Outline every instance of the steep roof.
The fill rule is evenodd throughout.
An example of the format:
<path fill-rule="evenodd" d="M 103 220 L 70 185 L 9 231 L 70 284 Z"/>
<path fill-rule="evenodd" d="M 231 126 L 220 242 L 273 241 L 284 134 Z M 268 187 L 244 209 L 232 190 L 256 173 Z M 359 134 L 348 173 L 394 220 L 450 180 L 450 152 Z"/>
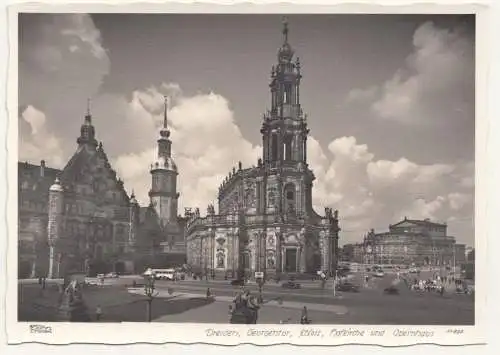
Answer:
<path fill-rule="evenodd" d="M 84 145 L 80 146 L 68 162 L 62 171 L 61 180 L 64 185 L 71 185 L 73 181 L 77 181 L 81 175 L 93 174 L 89 171 L 96 167 L 104 169 L 100 175 L 112 180 L 115 182 L 117 191 L 123 194 L 124 200 L 129 201 L 129 197 L 123 186 L 123 181 L 116 176 L 116 172 L 112 169 L 107 156 L 101 143 L 95 150 L 88 146 Z M 102 166 L 98 163 L 99 159 L 105 163 Z"/>

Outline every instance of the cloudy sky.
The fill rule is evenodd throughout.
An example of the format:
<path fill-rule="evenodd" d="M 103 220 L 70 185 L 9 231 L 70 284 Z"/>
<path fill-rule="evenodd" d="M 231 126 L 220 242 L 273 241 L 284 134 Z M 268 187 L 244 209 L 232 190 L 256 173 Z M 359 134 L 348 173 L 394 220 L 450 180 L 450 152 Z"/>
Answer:
<path fill-rule="evenodd" d="M 199 206 L 203 212 L 208 203 L 215 202 L 218 186 L 229 170 L 241 160 L 245 166 L 255 165 L 261 151 L 260 129 L 262 114 L 271 104 L 268 89 L 270 70 L 281 42 L 281 15 L 226 15 L 22 14 L 19 19 L 19 159 L 37 163 L 44 158 L 51 167 L 62 168 L 76 148 L 76 141 L 86 108 L 87 98 L 92 98 L 92 112 L 98 137 L 129 192 L 134 189 L 142 204 L 148 204 L 147 192 L 150 186 L 149 165 L 154 159 L 158 130 L 162 121 L 163 95 L 170 96 L 169 121 L 172 133 L 174 158 L 179 166 L 180 209 Z M 318 212 L 323 213 L 323 205 L 339 209 L 342 230 L 342 244 L 359 240 L 371 228 L 382 231 L 402 217 L 425 218 L 448 223 L 449 233 L 470 246 L 474 239 L 474 18 L 470 16 L 358 15 L 290 15 L 289 19 L 290 41 L 302 63 L 301 103 L 309 118 L 310 135 L 307 158 L 316 176 L 313 200 Z"/>

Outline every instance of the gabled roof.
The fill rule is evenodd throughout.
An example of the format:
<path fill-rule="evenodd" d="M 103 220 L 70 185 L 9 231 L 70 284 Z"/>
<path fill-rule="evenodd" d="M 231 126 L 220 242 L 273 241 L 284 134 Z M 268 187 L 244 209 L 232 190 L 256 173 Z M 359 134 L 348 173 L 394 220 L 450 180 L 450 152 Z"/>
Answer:
<path fill-rule="evenodd" d="M 446 224 L 439 223 L 433 222 L 427 219 L 423 220 L 407 219 L 406 216 L 403 220 L 392 225 L 389 226 L 391 227 L 395 227 L 400 226 L 405 224 L 410 224 L 418 226 L 435 227 L 446 227 Z"/>
<path fill-rule="evenodd" d="M 96 163 L 96 159 L 103 159 L 105 163 L 104 166 L 104 175 L 115 181 L 117 190 L 124 194 L 124 199 L 128 201 L 129 197 L 123 186 L 123 181 L 117 178 L 116 173 L 112 168 L 101 144 L 99 144 L 99 147 L 95 150 L 85 145 L 80 146 L 68 162 L 62 172 L 61 179 L 64 184 L 71 184 L 72 181 L 77 180 L 78 176 L 83 170 L 91 167 Z"/>

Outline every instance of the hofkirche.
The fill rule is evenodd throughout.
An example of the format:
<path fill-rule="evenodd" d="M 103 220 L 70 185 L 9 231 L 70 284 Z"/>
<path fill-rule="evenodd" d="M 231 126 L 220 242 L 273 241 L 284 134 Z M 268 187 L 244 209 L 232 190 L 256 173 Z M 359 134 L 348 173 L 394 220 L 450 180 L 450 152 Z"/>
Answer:
<path fill-rule="evenodd" d="M 278 51 L 277 64 L 272 67 L 270 88 L 271 108 L 264 114 L 261 128 L 263 151 L 255 167 L 244 168 L 240 162 L 224 180 L 219 189 L 217 215 L 213 205 L 208 205 L 206 217 L 201 217 L 199 208 L 186 210 L 184 217 L 178 214 L 177 176 L 179 172 L 172 156 L 172 144 L 167 126 L 167 105 L 165 100 L 165 116 L 158 143 L 156 160 L 151 166 L 150 204 L 144 207 L 139 206 L 134 194 L 128 195 L 122 182 L 112 168 L 102 144 L 98 143 L 90 112 L 85 117 L 77 143 L 77 151 L 62 170 L 48 168 L 43 160 L 39 166 L 23 162 L 18 163 L 19 195 L 19 277 L 26 277 L 44 274 L 56 278 L 67 272 L 77 270 L 93 273 L 110 271 L 125 272 L 142 272 L 146 266 L 166 266 L 186 263 L 200 273 L 232 275 L 259 272 L 269 275 L 284 273 L 300 273 L 336 270 L 339 230 L 338 212 L 326 207 L 324 217 L 315 212 L 312 206 L 312 189 L 315 178 L 307 162 L 307 115 L 303 112 L 300 101 L 301 63 L 288 41 L 288 24 L 283 24 L 283 42 Z"/>
<path fill-rule="evenodd" d="M 312 204 L 312 190 L 315 177 L 307 162 L 307 141 L 309 130 L 307 126 L 307 115 L 303 112 L 300 101 L 301 65 L 298 57 L 294 59 L 294 51 L 288 41 L 288 27 L 285 21 L 283 29 L 283 43 L 278 52 L 276 65 L 272 67 L 270 84 L 271 108 L 264 114 L 261 128 L 263 151 L 255 167 L 243 168 L 241 163 L 230 172 L 219 188 L 217 215 L 213 206 L 208 206 L 206 217 L 201 217 L 198 208 L 188 219 L 186 229 L 187 256 L 188 264 L 207 272 L 255 275 L 257 271 L 269 276 L 282 273 L 293 274 L 336 270 L 335 265 L 339 234 L 338 212 L 325 207 L 325 215 L 321 216 L 314 211 Z"/>

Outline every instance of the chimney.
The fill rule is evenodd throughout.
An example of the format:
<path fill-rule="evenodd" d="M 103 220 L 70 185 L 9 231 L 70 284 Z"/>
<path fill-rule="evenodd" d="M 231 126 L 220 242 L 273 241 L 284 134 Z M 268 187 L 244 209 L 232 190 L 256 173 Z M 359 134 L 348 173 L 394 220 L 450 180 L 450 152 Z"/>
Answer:
<path fill-rule="evenodd" d="M 40 165 L 40 176 L 43 177 L 44 177 L 45 171 L 45 160 L 41 160 Z"/>

